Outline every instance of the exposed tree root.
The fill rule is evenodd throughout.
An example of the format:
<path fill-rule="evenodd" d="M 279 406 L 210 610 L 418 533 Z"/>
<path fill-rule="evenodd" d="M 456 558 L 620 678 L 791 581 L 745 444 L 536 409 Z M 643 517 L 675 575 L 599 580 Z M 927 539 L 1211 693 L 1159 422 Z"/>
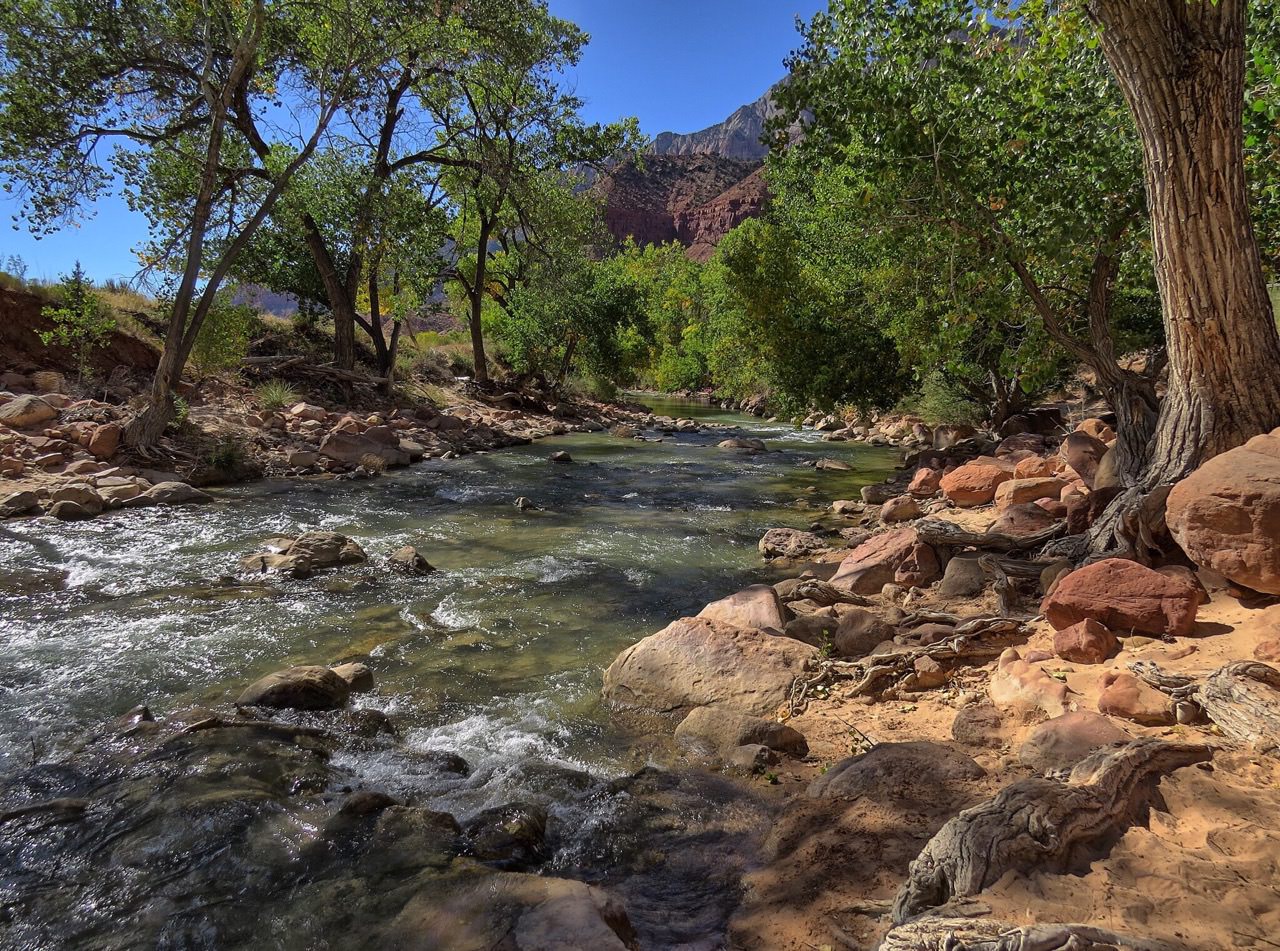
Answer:
<path fill-rule="evenodd" d="M 1041 547 L 1065 531 L 1065 522 L 1058 522 L 1038 532 L 1023 536 L 1014 536 L 993 532 L 975 533 L 964 529 L 952 522 L 934 519 L 924 519 L 917 522 L 913 526 L 920 541 L 936 547 L 962 548 L 971 547 L 984 550 L 1006 552 L 1027 551 Z"/>
<path fill-rule="evenodd" d="M 1011 784 L 990 800 L 956 815 L 933 837 L 911 865 L 908 879 L 894 901 L 893 920 L 899 924 L 955 898 L 977 895 L 1009 871 L 1065 871 L 1083 856 L 1119 835 L 1143 814 L 1156 779 L 1172 770 L 1211 758 L 1209 746 L 1166 743 L 1148 738 L 1096 752 L 1076 766 L 1065 780 L 1036 776 Z"/>
<path fill-rule="evenodd" d="M 858 606 L 867 606 L 872 603 L 865 597 L 837 587 L 827 582 L 816 579 L 805 579 L 796 588 L 792 600 L 798 600 L 805 599 L 810 600 L 823 607 L 839 604 L 850 604 Z"/>
<path fill-rule="evenodd" d="M 988 919 L 942 918 L 925 917 L 896 927 L 886 935 L 878 947 L 880 951 L 1176 951 L 1170 944 L 1125 935 L 1083 924 L 1040 924 L 1021 927 Z"/>
<path fill-rule="evenodd" d="M 1154 663 L 1138 661 L 1129 665 L 1136 675 L 1152 686 L 1171 696 L 1179 706 L 1180 714 L 1189 704 L 1209 718 L 1229 738 L 1270 748 L 1280 747 L 1280 671 L 1263 663 L 1248 661 L 1235 662 L 1219 668 L 1201 682 L 1186 676 L 1168 674 Z M 1195 717 L 1183 715 L 1179 718 L 1188 721 Z"/>
<path fill-rule="evenodd" d="M 891 699 L 915 686 L 915 664 L 918 659 L 927 657 L 943 665 L 958 666 L 965 662 L 987 663 L 1022 636 L 1023 619 L 985 616 L 962 621 L 951 636 L 932 645 L 917 647 L 905 647 L 895 651 L 871 655 L 856 661 L 822 660 L 809 676 L 799 678 L 793 683 L 788 703 L 788 715 L 800 714 L 807 706 L 808 700 L 817 688 L 831 686 L 840 681 L 852 681 L 851 695 Z M 958 620 L 950 614 L 921 614 L 911 616 L 903 623 L 931 620 L 954 623 Z"/>

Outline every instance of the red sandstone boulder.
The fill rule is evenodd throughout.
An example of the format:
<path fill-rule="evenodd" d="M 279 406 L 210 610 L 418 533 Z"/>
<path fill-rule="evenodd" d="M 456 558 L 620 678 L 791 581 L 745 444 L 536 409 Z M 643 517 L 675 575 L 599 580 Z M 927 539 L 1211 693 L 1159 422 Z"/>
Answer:
<path fill-rule="evenodd" d="M 1166 507 L 1166 518 L 1170 533 L 1194 563 L 1211 568 L 1238 585 L 1269 594 L 1280 594 L 1280 428 L 1209 460 L 1170 491 Z"/>
<path fill-rule="evenodd" d="M 1113 428 L 1103 420 L 1096 418 L 1090 418 L 1082 421 L 1076 426 L 1076 432 L 1084 433 L 1104 443 L 1112 443 L 1116 438 L 1116 434 Z"/>
<path fill-rule="evenodd" d="M 89 436 L 87 447 L 88 451 L 98 459 L 108 459 L 117 451 L 123 431 L 121 426 L 117 423 L 112 422 L 97 426 Z"/>
<path fill-rule="evenodd" d="M 1057 465 L 1056 459 L 1037 456 L 1032 456 L 1020 460 L 1016 465 L 1013 474 L 1017 480 L 1030 479 L 1051 478 L 1055 476 Z"/>
<path fill-rule="evenodd" d="M 1184 580 L 1167 576 L 1131 561 L 1113 558 L 1085 566 L 1062 577 L 1051 594 L 1042 601 L 1041 611 L 1055 629 L 1059 631 L 1090 618 L 1117 633 L 1186 636 L 1193 629 L 1200 600 L 1199 592 Z"/>
<path fill-rule="evenodd" d="M 894 576 L 894 582 L 903 586 L 926 587 L 942 578 L 942 569 L 937 556 L 932 547 L 922 542 L 918 542 L 912 546 L 909 556 L 898 567 Z"/>
<path fill-rule="evenodd" d="M 994 499 L 997 488 L 1012 477 L 1011 473 L 998 466 L 975 461 L 961 466 L 943 476 L 939 482 L 944 497 L 961 507 L 972 507 L 989 503 Z"/>
<path fill-rule="evenodd" d="M 995 504 L 998 509 L 1005 509 L 1018 504 L 1033 502 L 1039 499 L 1058 499 L 1065 484 L 1056 478 L 1014 478 L 1000 484 L 995 491 Z"/>
<path fill-rule="evenodd" d="M 917 470 L 908 487 L 908 493 L 918 498 L 930 498 L 938 492 L 943 474 L 940 470 L 929 468 L 922 468 Z"/>
<path fill-rule="evenodd" d="M 1117 640 L 1110 630 L 1092 619 L 1087 619 L 1058 631 L 1054 634 L 1053 649 L 1055 655 L 1070 662 L 1084 664 L 1096 664 L 1101 663 L 1110 657 L 1117 647 Z"/>
<path fill-rule="evenodd" d="M 832 584 L 860 594 L 877 594 L 885 584 L 893 582 L 898 568 L 911 556 L 918 539 L 914 529 L 904 527 L 877 534 L 854 549 L 842 562 L 836 574 L 831 580 Z"/>
<path fill-rule="evenodd" d="M 1033 501 L 1008 507 L 989 528 L 989 532 L 1017 537 L 1031 535 L 1050 527 L 1059 521 L 1054 514 Z"/>
<path fill-rule="evenodd" d="M 887 523 L 906 521 L 920 517 L 922 513 L 918 500 L 908 495 L 893 498 L 884 503 L 880 512 L 881 521 Z"/>
<path fill-rule="evenodd" d="M 1169 697 L 1142 681 L 1132 674 L 1124 672 L 1108 672 L 1103 679 L 1104 688 L 1099 697 L 1098 709 L 1102 713 L 1150 726 L 1171 725 L 1175 720 L 1171 702 Z"/>

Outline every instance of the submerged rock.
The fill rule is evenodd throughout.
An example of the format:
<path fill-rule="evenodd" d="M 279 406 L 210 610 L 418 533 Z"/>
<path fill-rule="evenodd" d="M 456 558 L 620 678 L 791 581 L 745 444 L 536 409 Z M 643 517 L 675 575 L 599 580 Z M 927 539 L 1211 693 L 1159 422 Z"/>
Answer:
<path fill-rule="evenodd" d="M 393 569 L 403 573 L 422 576 L 432 573 L 436 570 L 413 546 L 406 545 L 394 551 L 388 557 L 388 562 Z"/>
<path fill-rule="evenodd" d="M 549 854 L 546 840 L 548 817 L 546 809 L 529 803 L 517 802 L 484 810 L 466 822 L 462 830 L 466 841 L 465 852 L 480 861 L 500 869 L 523 870 L 531 868 L 546 860 Z"/>
<path fill-rule="evenodd" d="M 351 684 L 333 669 L 316 665 L 309 665 L 289 668 L 269 674 L 248 686 L 236 701 L 237 706 L 259 706 L 305 710 L 325 710 L 338 709 L 345 704 L 352 690 Z"/>
<path fill-rule="evenodd" d="M 786 528 L 774 528 L 766 531 L 758 543 L 758 549 L 763 557 L 770 559 L 781 558 L 802 559 L 810 557 L 826 547 L 822 539 L 815 533 Z"/>
<path fill-rule="evenodd" d="M 358 543 L 344 535 L 327 531 L 309 531 L 295 539 L 273 538 L 266 543 L 267 551 L 248 556 L 241 560 L 242 569 L 248 572 L 275 572 L 288 573 L 300 578 L 308 577 L 315 571 L 364 562 L 368 557 Z"/>

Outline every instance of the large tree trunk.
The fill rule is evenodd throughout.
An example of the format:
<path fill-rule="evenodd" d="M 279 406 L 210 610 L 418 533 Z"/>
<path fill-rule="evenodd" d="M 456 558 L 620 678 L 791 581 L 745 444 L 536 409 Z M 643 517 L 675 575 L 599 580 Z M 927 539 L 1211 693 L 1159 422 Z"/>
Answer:
<path fill-rule="evenodd" d="M 339 274 L 324 238 L 315 220 L 308 212 L 302 215 L 304 239 L 321 278 L 334 322 L 334 354 L 335 366 L 341 370 L 353 370 L 355 363 L 355 316 L 354 295 L 348 285 Z"/>
<path fill-rule="evenodd" d="M 487 384 L 489 379 L 482 324 L 482 314 L 485 291 L 486 272 L 491 224 L 487 220 L 481 224 L 477 247 L 477 257 L 475 275 L 470 294 L 470 326 L 474 363 L 474 381 L 481 386 Z"/>
<path fill-rule="evenodd" d="M 1243 157 L 1244 0 L 1089 0 L 1088 13 L 1099 24 L 1103 51 L 1131 108 L 1142 141 L 1157 281 L 1162 299 L 1169 360 L 1169 384 L 1143 481 L 1147 487 L 1182 477 L 1205 460 L 1280 424 L 1280 347 L 1249 212 Z"/>

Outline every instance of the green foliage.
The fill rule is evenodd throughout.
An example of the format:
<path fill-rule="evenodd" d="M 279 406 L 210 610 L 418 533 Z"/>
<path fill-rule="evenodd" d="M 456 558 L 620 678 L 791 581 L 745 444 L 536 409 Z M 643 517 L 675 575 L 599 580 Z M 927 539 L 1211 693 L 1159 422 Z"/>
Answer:
<path fill-rule="evenodd" d="M 918 393 L 903 400 L 898 406 L 902 411 L 920 415 L 929 425 L 950 424 L 961 424 L 978 425 L 986 418 L 988 407 L 976 399 L 971 391 L 959 385 L 943 372 L 934 371 L 924 377 Z"/>
<path fill-rule="evenodd" d="M 100 297 L 93 290 L 77 260 L 72 272 L 64 278 L 56 290 L 57 304 L 43 308 L 42 315 L 53 323 L 54 329 L 38 334 L 45 345 L 56 344 L 66 346 L 74 352 L 77 360 L 78 378 L 83 381 L 86 375 L 89 359 L 93 351 L 104 343 L 116 326 L 115 318 Z"/>
<path fill-rule="evenodd" d="M 238 368 L 248 351 L 248 346 L 257 323 L 256 313 L 252 307 L 234 304 L 231 292 L 224 290 L 217 294 L 192 347 L 190 360 L 202 376 Z"/>
<path fill-rule="evenodd" d="M 255 394 L 263 409 L 269 412 L 276 412 L 296 404 L 300 398 L 298 392 L 285 381 L 272 379 L 260 384 L 255 390 Z"/>
<path fill-rule="evenodd" d="M 177 396 L 173 397 L 174 411 L 172 423 L 175 427 L 180 427 L 185 424 L 189 416 L 190 408 L 186 399 L 181 396 Z"/>

